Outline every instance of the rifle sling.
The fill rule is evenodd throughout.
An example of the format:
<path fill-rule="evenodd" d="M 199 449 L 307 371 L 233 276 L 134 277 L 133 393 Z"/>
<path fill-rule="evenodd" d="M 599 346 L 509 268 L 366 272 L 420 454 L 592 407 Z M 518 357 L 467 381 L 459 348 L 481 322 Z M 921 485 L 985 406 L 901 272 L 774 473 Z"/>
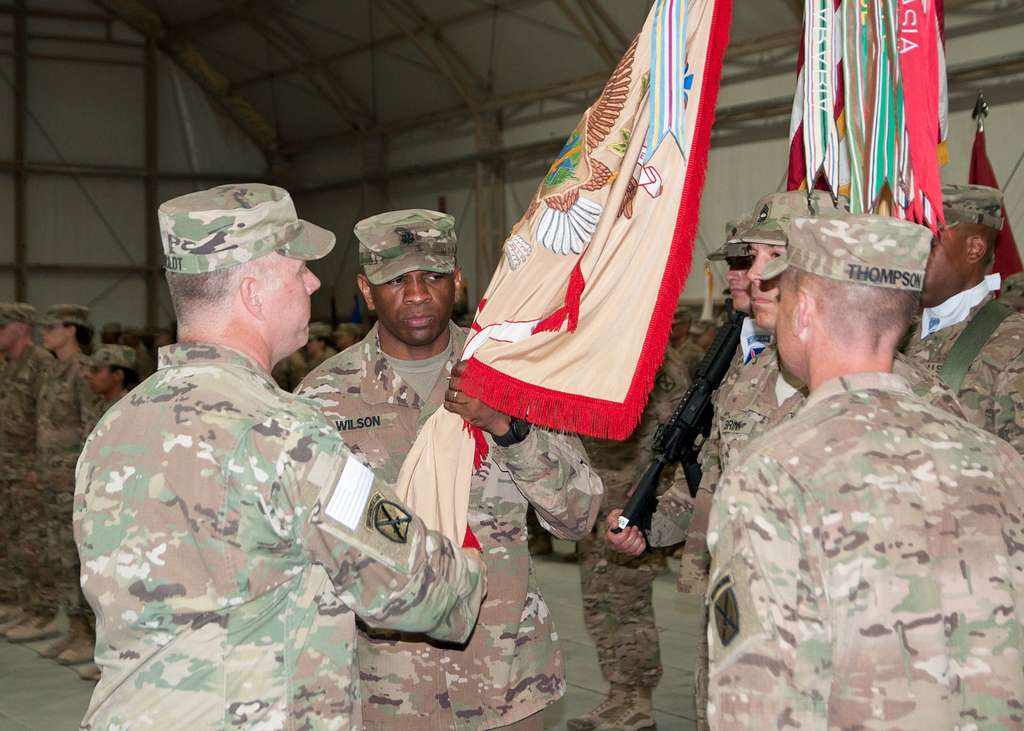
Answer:
<path fill-rule="evenodd" d="M 982 349 L 1003 321 L 1014 311 L 995 300 L 991 300 L 978 311 L 958 338 L 946 358 L 939 372 L 940 379 L 959 397 L 963 381 L 970 367 Z"/>

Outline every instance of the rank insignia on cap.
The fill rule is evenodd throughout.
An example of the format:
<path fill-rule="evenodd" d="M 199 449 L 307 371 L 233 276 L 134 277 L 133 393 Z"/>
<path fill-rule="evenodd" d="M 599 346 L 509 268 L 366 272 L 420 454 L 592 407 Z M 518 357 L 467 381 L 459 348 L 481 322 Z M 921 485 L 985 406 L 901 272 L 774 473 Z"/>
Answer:
<path fill-rule="evenodd" d="M 727 575 L 718 584 L 712 594 L 712 603 L 715 626 L 722 646 L 727 647 L 740 632 L 740 615 L 731 577 Z"/>
<path fill-rule="evenodd" d="M 407 542 L 409 525 L 412 519 L 410 513 L 402 506 L 385 498 L 379 493 L 375 493 L 369 503 L 366 513 L 366 519 L 367 527 L 374 529 L 390 541 L 403 544 Z"/>
<path fill-rule="evenodd" d="M 400 229 L 396 231 L 399 233 L 399 240 L 402 245 L 410 245 L 415 243 L 415 236 L 413 232 L 407 229 Z"/>
<path fill-rule="evenodd" d="M 758 225 L 763 223 L 768 219 L 770 209 L 768 204 L 765 204 L 759 213 L 755 222 Z"/>

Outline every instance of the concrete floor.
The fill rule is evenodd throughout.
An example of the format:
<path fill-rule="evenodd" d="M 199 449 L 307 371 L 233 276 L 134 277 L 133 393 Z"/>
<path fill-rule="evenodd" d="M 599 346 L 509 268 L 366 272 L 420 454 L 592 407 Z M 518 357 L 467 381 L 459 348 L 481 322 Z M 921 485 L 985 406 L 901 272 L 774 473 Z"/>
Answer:
<path fill-rule="evenodd" d="M 38 657 L 35 650 L 45 644 L 13 645 L 0 639 L 0 731 L 59 731 L 76 728 L 88 704 L 94 684 L 80 680 L 74 671 Z M 546 711 L 545 729 L 563 730 L 568 719 L 582 714 L 601 701 L 607 688 L 596 659 L 596 652 L 582 622 L 578 567 L 555 558 L 536 560 L 537 573 L 546 599 L 553 613 L 566 658 L 569 687 L 565 697 Z M 660 731 L 689 731 L 694 728 L 693 691 L 694 647 L 698 630 L 699 601 L 694 597 L 684 597 L 676 592 L 674 565 L 656 580 L 654 592 L 656 617 L 661 634 L 661 650 L 666 672 L 655 694 L 656 717 Z M 571 544 L 556 542 L 556 550 L 566 554 L 571 550 Z"/>

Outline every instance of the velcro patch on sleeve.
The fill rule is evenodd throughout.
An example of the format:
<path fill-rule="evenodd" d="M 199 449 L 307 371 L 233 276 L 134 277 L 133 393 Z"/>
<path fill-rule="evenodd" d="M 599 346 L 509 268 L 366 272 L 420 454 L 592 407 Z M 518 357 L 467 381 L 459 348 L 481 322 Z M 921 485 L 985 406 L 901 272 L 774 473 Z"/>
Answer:
<path fill-rule="evenodd" d="M 367 504 L 374 479 L 373 471 L 357 459 L 350 456 L 345 465 L 325 508 L 325 514 L 351 531 L 356 530 Z"/>

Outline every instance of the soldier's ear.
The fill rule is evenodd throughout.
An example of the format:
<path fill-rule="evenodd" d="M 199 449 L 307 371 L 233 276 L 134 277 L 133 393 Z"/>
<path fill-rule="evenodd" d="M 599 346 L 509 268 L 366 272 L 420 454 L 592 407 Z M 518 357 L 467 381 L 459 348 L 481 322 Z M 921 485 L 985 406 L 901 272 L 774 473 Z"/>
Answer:
<path fill-rule="evenodd" d="M 263 287 L 261 282 L 258 278 L 250 276 L 244 276 L 239 283 L 239 295 L 243 305 L 249 313 L 257 319 L 262 320 L 264 316 L 262 292 Z"/>
<path fill-rule="evenodd" d="M 373 298 L 373 294 L 371 285 L 367 277 L 362 272 L 357 275 L 357 285 L 370 311 L 374 311 L 376 310 Z"/>
<path fill-rule="evenodd" d="M 988 252 L 988 243 L 983 235 L 977 234 L 972 234 L 966 238 L 964 250 L 967 261 L 971 264 L 975 264 L 985 259 Z"/>

